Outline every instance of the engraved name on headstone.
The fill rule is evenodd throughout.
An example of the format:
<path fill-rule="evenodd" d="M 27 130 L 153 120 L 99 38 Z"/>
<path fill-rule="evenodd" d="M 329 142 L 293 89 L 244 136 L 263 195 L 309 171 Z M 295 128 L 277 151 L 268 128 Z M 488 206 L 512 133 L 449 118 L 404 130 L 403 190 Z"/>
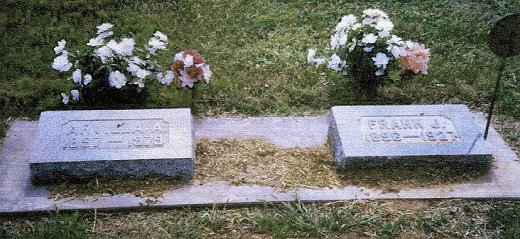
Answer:
<path fill-rule="evenodd" d="M 88 111 L 55 111 L 43 112 L 40 117 L 39 126 L 30 161 L 31 177 L 34 183 L 47 183 L 68 180 L 82 180 L 96 177 L 103 178 L 141 178 L 149 176 L 170 177 L 182 179 L 189 179 L 193 176 L 195 158 L 192 119 L 190 109 L 150 109 L 146 110 L 110 110 Z"/>
<path fill-rule="evenodd" d="M 483 135 L 476 126 L 473 118 L 468 108 L 463 105 L 411 105 L 407 106 L 336 106 L 331 109 L 331 120 L 329 128 L 329 141 L 338 169 L 345 169 L 351 167 L 374 167 L 393 164 L 402 165 L 414 165 L 437 161 L 444 161 L 459 162 L 465 164 L 489 164 L 493 157 L 486 143 L 483 139 Z"/>
<path fill-rule="evenodd" d="M 433 116 L 387 116 L 365 117 L 361 117 L 361 131 L 366 141 L 372 143 L 456 143 L 460 141 L 457 131 L 451 119 L 438 115 Z"/>
<path fill-rule="evenodd" d="M 63 150 L 81 150 L 104 149 L 119 149 L 142 148 L 161 148 L 168 143 L 169 137 L 169 123 L 160 117 L 155 119 L 132 119 L 110 120 L 71 120 L 61 126 L 61 144 Z"/>

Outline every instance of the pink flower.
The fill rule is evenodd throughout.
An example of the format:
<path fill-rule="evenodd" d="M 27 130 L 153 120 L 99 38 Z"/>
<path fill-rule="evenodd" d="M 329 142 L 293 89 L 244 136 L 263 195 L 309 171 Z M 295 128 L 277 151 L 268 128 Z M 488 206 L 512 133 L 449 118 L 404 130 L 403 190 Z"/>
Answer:
<path fill-rule="evenodd" d="M 428 67 L 430 54 L 429 50 L 424 47 L 424 45 L 418 43 L 414 43 L 412 48 L 406 47 L 405 52 L 399 59 L 399 64 L 400 68 L 404 71 L 412 71 L 417 74 L 420 73 L 424 74 L 428 74 Z"/>

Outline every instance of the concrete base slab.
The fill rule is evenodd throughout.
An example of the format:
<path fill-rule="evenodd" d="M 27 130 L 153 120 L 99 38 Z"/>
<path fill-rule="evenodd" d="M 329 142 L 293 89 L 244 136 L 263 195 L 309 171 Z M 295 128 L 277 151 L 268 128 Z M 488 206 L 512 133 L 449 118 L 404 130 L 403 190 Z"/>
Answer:
<path fill-rule="evenodd" d="M 303 202 L 367 199 L 420 199 L 443 198 L 520 198 L 520 162 L 515 154 L 496 131 L 491 129 L 488 141 L 495 158 L 494 163 L 495 167 L 490 171 L 488 176 L 475 182 L 438 187 L 402 190 L 397 193 L 385 193 L 375 189 L 352 186 L 341 188 L 332 188 L 314 189 L 302 188 L 288 192 L 281 192 L 271 187 L 259 186 L 232 186 L 223 181 L 202 185 L 192 185 L 168 191 L 158 198 L 148 197 L 139 197 L 129 194 L 81 198 L 67 198 L 59 200 L 48 199 L 49 193 L 45 189 L 31 185 L 29 178 L 29 150 L 37 130 L 37 121 L 17 121 L 12 126 L 4 143 L 0 156 L 0 213 L 34 212 L 56 210 L 84 210 L 97 209 L 114 210 L 147 207 L 173 207 L 220 204 L 235 205 L 293 201 L 298 198 Z M 281 117 L 196 119 L 194 123 L 196 139 L 265 139 L 283 147 L 301 147 L 320 146 L 326 143 L 329 118 L 325 116 L 314 117 Z M 478 127 L 483 129 L 485 125 L 484 115 L 480 113 L 473 113 L 474 118 Z"/>

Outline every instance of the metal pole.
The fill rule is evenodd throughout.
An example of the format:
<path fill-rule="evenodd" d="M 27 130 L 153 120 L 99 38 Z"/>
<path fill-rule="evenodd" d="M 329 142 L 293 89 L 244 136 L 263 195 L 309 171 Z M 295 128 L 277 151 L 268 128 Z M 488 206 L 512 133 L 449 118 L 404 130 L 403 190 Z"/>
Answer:
<path fill-rule="evenodd" d="M 505 67 L 505 57 L 501 57 L 500 59 L 500 63 L 498 76 L 495 87 L 493 96 L 488 113 L 486 126 L 484 134 L 484 139 L 487 140 L 488 133 L 490 125 L 494 107 L 496 102 L 498 98 L 502 73 Z"/>

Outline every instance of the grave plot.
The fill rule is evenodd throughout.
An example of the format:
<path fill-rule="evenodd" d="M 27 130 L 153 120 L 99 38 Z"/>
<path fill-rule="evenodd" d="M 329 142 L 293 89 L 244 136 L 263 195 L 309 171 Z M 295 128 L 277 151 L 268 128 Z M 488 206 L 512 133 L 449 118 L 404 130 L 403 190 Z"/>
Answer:
<path fill-rule="evenodd" d="M 519 164 L 515 155 L 493 129 L 487 142 L 489 151 L 495 158 L 488 168 L 453 167 L 453 165 L 432 165 L 403 168 L 360 168 L 337 171 L 327 140 L 331 118 L 327 116 L 311 117 L 278 117 L 198 119 L 193 123 L 197 140 L 197 159 L 193 180 L 181 183 L 169 179 L 92 180 L 85 184 L 55 184 L 45 187 L 33 186 L 29 180 L 29 155 L 25 149 L 31 145 L 37 130 L 36 122 L 15 122 L 2 150 L 2 162 L 7 162 L 9 169 L 2 168 L 2 178 L 1 199 L 5 202 L 1 208 L 2 212 L 29 211 L 41 211 L 59 209 L 87 209 L 92 208 L 105 209 L 168 206 L 224 204 L 253 204 L 265 201 L 279 202 L 299 199 L 303 201 L 329 201 L 359 199 L 406 198 L 498 198 L 519 197 L 520 193 L 514 184 L 520 181 Z M 468 121 L 474 123 L 478 129 L 483 129 L 485 123 L 482 115 L 469 112 Z M 466 141 L 455 122 L 454 127 L 461 138 L 458 142 Z"/>

